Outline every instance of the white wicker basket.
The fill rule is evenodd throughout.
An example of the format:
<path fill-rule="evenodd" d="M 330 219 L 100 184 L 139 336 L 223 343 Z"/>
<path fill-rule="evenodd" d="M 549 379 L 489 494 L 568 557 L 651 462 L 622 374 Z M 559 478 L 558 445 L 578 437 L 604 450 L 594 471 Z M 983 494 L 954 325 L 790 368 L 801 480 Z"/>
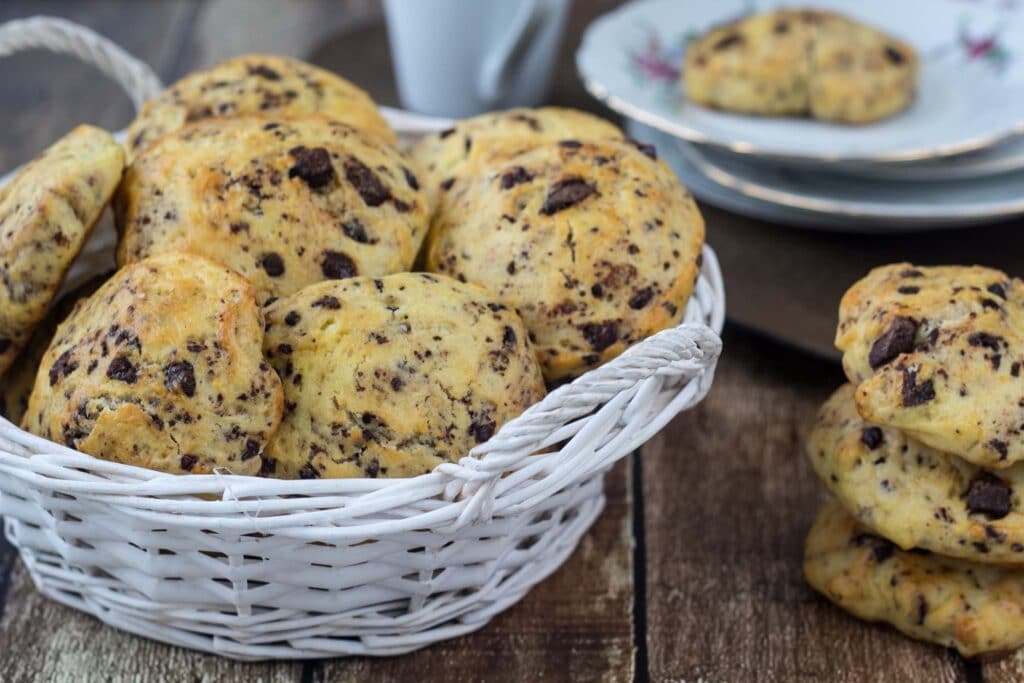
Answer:
<path fill-rule="evenodd" d="M 0 509 L 7 533 L 41 593 L 125 630 L 170 643 L 240 659 L 297 658 L 351 655 L 393 655 L 472 631 L 515 602 L 563 563 L 603 508 L 603 476 L 610 466 L 649 439 L 679 412 L 699 402 L 709 389 L 722 344 L 718 337 L 724 314 L 723 285 L 714 252 L 705 248 L 702 273 L 682 324 L 640 343 L 615 360 L 556 390 L 459 461 L 414 478 L 288 481 L 228 475 L 175 476 L 98 460 L 27 433 L 0 419 Z M 60 20 L 36 18 L 0 26 L 0 55 L 32 47 L 71 53 L 96 66 L 123 85 L 137 106 L 162 87 L 149 69 L 95 33 Z M 113 234 L 109 224 L 97 231 L 75 268 L 72 280 L 110 266 Z"/>

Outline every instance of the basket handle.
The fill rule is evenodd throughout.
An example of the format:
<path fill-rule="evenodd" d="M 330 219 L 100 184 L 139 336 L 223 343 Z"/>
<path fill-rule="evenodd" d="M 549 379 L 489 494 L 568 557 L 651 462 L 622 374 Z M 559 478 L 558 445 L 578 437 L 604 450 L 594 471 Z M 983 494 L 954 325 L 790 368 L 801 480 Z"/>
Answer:
<path fill-rule="evenodd" d="M 719 336 L 724 320 L 724 285 L 716 256 L 709 246 L 703 249 L 704 265 L 681 325 L 661 331 L 610 362 L 557 389 L 504 427 L 490 440 L 477 447 L 458 463 L 443 463 L 434 470 L 449 477 L 444 497 L 469 501 L 451 527 L 452 531 L 502 512 L 513 512 L 609 466 L 644 443 L 680 412 L 700 403 L 710 388 L 723 344 Z M 528 485 L 515 487 L 524 480 L 532 480 Z"/>
<path fill-rule="evenodd" d="M 95 67 L 119 84 L 129 97 L 137 111 L 142 107 L 143 103 L 163 91 L 163 85 L 151 68 L 105 37 L 88 28 L 60 18 L 44 16 L 8 21 L 0 26 L 0 57 L 32 49 L 44 49 L 54 52 L 72 55 Z"/>

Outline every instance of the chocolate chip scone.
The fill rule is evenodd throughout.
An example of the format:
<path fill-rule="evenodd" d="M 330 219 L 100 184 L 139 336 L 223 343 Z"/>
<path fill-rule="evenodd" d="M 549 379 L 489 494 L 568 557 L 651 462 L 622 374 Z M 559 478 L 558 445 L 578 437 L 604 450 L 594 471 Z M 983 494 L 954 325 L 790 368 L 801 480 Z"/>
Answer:
<path fill-rule="evenodd" d="M 822 407 L 807 442 L 807 453 L 821 479 L 842 504 L 861 523 L 905 549 L 917 547 L 950 556 L 986 563 L 1024 563 L 1024 502 L 1018 492 L 1024 491 L 1024 463 L 994 473 L 978 467 L 958 457 L 932 449 L 895 429 L 866 423 L 855 410 L 853 385 L 844 385 Z"/>
<path fill-rule="evenodd" d="M 845 294 L 840 305 L 836 345 L 843 353 L 843 365 L 849 379 L 857 384 L 856 401 L 859 413 L 868 421 L 901 429 L 933 448 L 958 455 L 980 466 L 1003 468 L 1023 459 L 1024 385 L 1021 369 L 1024 358 L 1024 283 L 996 270 L 979 267 L 916 267 L 903 262 L 874 269 Z"/>
<path fill-rule="evenodd" d="M 887 117 L 907 107 L 914 97 L 919 61 L 912 47 L 867 25 L 831 12 L 783 9 L 749 16 L 715 28 L 691 43 L 684 60 L 683 83 L 687 96 L 694 102 L 727 110 L 760 115 L 811 115 L 818 119 L 848 123 L 864 123 Z"/>
<path fill-rule="evenodd" d="M 396 149 L 342 123 L 319 117 L 272 120 L 243 117 L 203 121 L 164 137 L 130 165 L 115 200 L 116 217 L 121 237 L 117 254 L 121 265 L 164 251 L 187 251 L 224 263 L 252 281 L 262 301 L 289 294 L 317 281 L 363 275 L 382 275 L 410 269 L 429 226 L 428 208 L 411 161 Z"/>
<path fill-rule="evenodd" d="M 807 538 L 805 550 L 804 571 L 808 583 L 840 607 L 865 620 L 887 622 L 909 636 L 956 649 L 965 656 L 1008 651 L 1024 645 L 1024 569 L 985 565 L 944 557 L 920 550 L 900 550 L 887 540 L 864 529 L 834 499 L 823 507 Z"/>
<path fill-rule="evenodd" d="M 523 324 L 517 316 L 481 288 L 436 275 L 404 273 L 380 278 L 356 278 L 315 284 L 268 307 L 265 352 L 285 384 L 285 415 L 280 432 L 268 449 L 266 465 L 276 476 L 288 478 L 351 477 L 405 477 L 426 473 L 442 462 L 460 460 L 477 444 L 488 440 L 501 426 L 544 396 L 544 384 Z"/>
<path fill-rule="evenodd" d="M 221 467 L 237 474 L 256 474 L 261 468 L 261 453 L 278 429 L 284 407 L 281 381 L 262 356 L 263 318 L 251 284 L 225 267 L 192 255 L 167 252 L 122 269 L 87 300 L 78 305 L 60 327 L 42 362 L 22 425 L 35 434 L 104 459 L 175 473 L 207 473 Z"/>
<path fill-rule="evenodd" d="M 122 176 L 124 156 L 121 146 L 106 132 L 92 126 L 80 126 L 50 147 L 21 170 L 8 186 L 0 190 L 0 308 L 0 377 L 9 369 L 58 291 L 66 272 L 79 252 L 102 213 Z"/>
<path fill-rule="evenodd" d="M 426 268 L 485 286 L 524 318 L 548 382 L 568 379 L 618 355 L 629 346 L 679 321 L 697 278 L 705 225 L 696 204 L 665 163 L 658 161 L 652 147 L 619 141 L 588 142 L 566 141 L 546 145 L 502 163 L 486 166 L 473 180 L 458 187 L 450 208 L 437 216 L 426 247 Z"/>
<path fill-rule="evenodd" d="M 424 137 L 409 152 L 427 174 L 425 186 L 432 205 L 436 207 L 451 193 L 452 185 L 471 171 L 476 165 L 509 159 L 542 144 L 566 140 L 582 140 L 616 138 L 623 136 L 621 130 L 609 121 L 579 110 L 556 107 L 544 107 L 535 109 L 520 108 L 484 114 L 459 121 L 455 127 Z"/>
<path fill-rule="evenodd" d="M 78 302 L 90 296 L 110 277 L 110 273 L 89 279 L 60 298 L 47 312 L 44 318 L 36 327 L 28 342 L 0 384 L 0 414 L 14 424 L 19 424 L 28 406 L 28 402 L 44 355 L 55 335 L 59 323 L 68 317 Z"/>
<path fill-rule="evenodd" d="M 396 135 L 366 92 L 335 74 L 295 59 L 270 55 L 246 55 L 233 58 L 209 68 L 188 75 L 145 104 L 126 135 L 129 157 L 133 159 L 162 136 L 195 122 L 208 118 L 258 115 L 282 118 L 312 114 L 321 114 L 365 131 L 394 145 L 397 141 Z"/>

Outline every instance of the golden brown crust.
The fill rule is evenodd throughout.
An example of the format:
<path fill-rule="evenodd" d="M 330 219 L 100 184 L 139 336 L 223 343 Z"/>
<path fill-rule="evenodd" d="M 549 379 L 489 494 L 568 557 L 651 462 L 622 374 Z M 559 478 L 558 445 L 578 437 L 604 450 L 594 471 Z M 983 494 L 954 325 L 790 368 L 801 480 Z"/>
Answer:
<path fill-rule="evenodd" d="M 260 470 L 262 450 L 278 430 L 283 408 L 281 381 L 264 360 L 261 350 L 263 319 L 251 285 L 232 271 L 197 256 L 168 252 L 124 268 L 66 318 L 44 356 L 22 425 L 30 432 L 101 458 L 174 473 L 205 473 L 221 467 L 238 474 L 254 474 Z"/>
<path fill-rule="evenodd" d="M 488 113 L 459 121 L 453 128 L 423 137 L 409 152 L 426 174 L 425 188 L 432 205 L 437 209 L 450 194 L 442 188 L 471 173 L 480 164 L 491 164 L 509 159 L 544 144 L 565 140 L 596 140 L 622 137 L 622 131 L 609 121 L 579 110 L 556 107 L 544 107 L 535 109 L 520 108 Z"/>
<path fill-rule="evenodd" d="M 545 145 L 510 160 L 485 167 L 474 178 L 453 184 L 450 206 L 436 217 L 426 250 L 427 269 L 483 285 L 523 316 L 548 381 L 565 380 L 616 356 L 632 344 L 679 321 L 698 275 L 700 253 L 704 238 L 704 222 L 692 198 L 664 163 L 656 160 L 653 148 L 617 141 L 585 142 L 572 141 Z"/>
<path fill-rule="evenodd" d="M 133 159 L 162 136 L 195 122 L 209 118 L 259 115 L 280 118 L 313 114 L 320 114 L 360 129 L 390 144 L 397 143 L 397 137 L 368 95 L 350 82 L 332 73 L 298 60 L 280 56 L 253 54 L 233 58 L 207 69 L 191 73 L 145 104 L 126 136 L 129 158 Z"/>
<path fill-rule="evenodd" d="M 688 98 L 697 103 L 743 113 L 769 115 L 811 115 L 819 119 L 847 123 L 866 123 L 887 117 L 907 107 L 914 97 L 919 62 L 915 51 L 906 43 L 847 17 L 826 11 L 783 9 L 750 16 L 715 28 L 690 44 L 684 60 L 683 81 Z"/>
<path fill-rule="evenodd" d="M 544 396 L 544 384 L 525 330 L 518 317 L 481 288 L 436 275 L 406 273 L 377 278 L 359 278 L 319 283 L 272 304 L 267 310 L 266 354 L 284 382 L 286 411 L 280 432 L 268 450 L 267 461 L 275 476 L 287 478 L 350 477 L 406 477 L 429 472 L 439 463 L 462 459 L 473 446 L 490 438 L 498 428 Z"/>
<path fill-rule="evenodd" d="M 58 290 L 66 272 L 79 252 L 102 213 L 121 178 L 124 161 L 123 151 L 108 133 L 92 126 L 79 126 L 24 167 L 0 195 L 0 272 L 3 284 L 0 288 L 0 377 L 9 368 L 41 319 Z"/>
<path fill-rule="evenodd" d="M 1024 439 L 1020 438 L 1024 417 L 1024 284 L 1000 271 L 976 266 L 919 267 L 904 262 L 876 268 L 848 291 L 841 301 L 836 346 L 844 353 L 843 364 L 849 379 L 857 384 L 857 410 L 868 421 L 901 429 L 935 449 L 956 454 L 980 466 L 1004 468 L 1024 459 Z"/>
<path fill-rule="evenodd" d="M 304 286 L 325 279 L 365 275 L 381 275 L 410 269 L 427 230 L 429 215 L 413 163 L 394 148 L 344 124 L 320 116 L 275 120 L 252 118 L 215 119 L 195 124 L 165 137 L 131 164 L 114 203 L 121 237 L 117 256 L 122 265 L 168 250 L 191 252 L 221 262 L 250 279 L 256 287 L 261 301 L 294 293 Z"/>
<path fill-rule="evenodd" d="M 956 649 L 965 656 L 1012 650 L 1024 645 L 1024 570 L 982 565 L 920 551 L 899 550 L 886 540 L 865 530 L 833 500 L 823 507 L 807 538 L 803 571 L 809 584 L 843 609 L 865 620 L 887 622 L 909 636 Z"/>

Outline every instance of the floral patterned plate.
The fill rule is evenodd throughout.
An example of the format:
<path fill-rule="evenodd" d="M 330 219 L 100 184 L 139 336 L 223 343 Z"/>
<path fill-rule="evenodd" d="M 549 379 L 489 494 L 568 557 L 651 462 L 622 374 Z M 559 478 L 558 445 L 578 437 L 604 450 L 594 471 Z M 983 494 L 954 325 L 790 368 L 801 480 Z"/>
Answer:
<path fill-rule="evenodd" d="M 677 137 L 738 152 L 808 163 L 904 163 L 949 156 L 986 148 L 1024 130 L 1024 56 L 1024 11 L 1017 7 L 1023 0 L 813 0 L 802 4 L 842 12 L 909 40 L 923 58 L 917 99 L 906 111 L 872 125 L 850 126 L 799 118 L 747 116 L 712 110 L 684 100 L 680 83 L 680 68 L 687 43 L 711 27 L 753 13 L 794 4 L 794 0 L 717 0 L 713 2 L 681 2 L 677 0 L 640 0 L 601 17 L 588 28 L 576 57 L 580 75 L 590 92 L 624 115 Z"/>

